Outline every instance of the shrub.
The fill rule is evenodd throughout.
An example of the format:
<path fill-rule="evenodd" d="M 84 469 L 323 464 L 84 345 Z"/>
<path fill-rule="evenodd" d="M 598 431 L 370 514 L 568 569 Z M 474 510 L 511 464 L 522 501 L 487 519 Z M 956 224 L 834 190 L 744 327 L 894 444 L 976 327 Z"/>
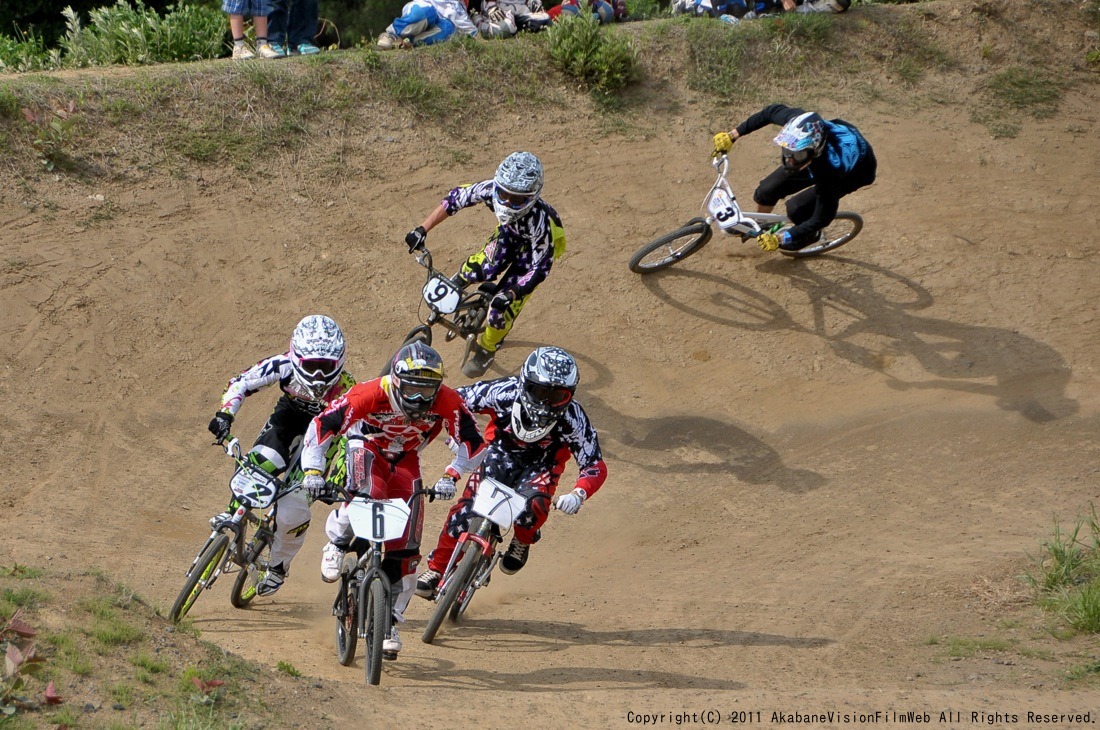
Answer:
<path fill-rule="evenodd" d="M 70 7 L 64 10 L 68 30 L 61 42 L 65 64 L 80 66 L 118 64 L 137 65 L 213 58 L 224 55 L 226 26 L 224 14 L 208 6 L 177 5 L 163 18 L 138 0 L 133 8 L 123 0 L 118 0 L 115 6 L 90 11 L 90 26 L 84 27 L 78 15 Z"/>
<path fill-rule="evenodd" d="M 566 74 L 579 80 L 589 89 L 599 96 L 607 97 L 622 89 L 638 77 L 637 50 L 632 40 L 620 34 L 605 32 L 591 13 L 583 12 L 575 16 L 560 19 L 549 30 L 549 52 L 553 63 Z"/>

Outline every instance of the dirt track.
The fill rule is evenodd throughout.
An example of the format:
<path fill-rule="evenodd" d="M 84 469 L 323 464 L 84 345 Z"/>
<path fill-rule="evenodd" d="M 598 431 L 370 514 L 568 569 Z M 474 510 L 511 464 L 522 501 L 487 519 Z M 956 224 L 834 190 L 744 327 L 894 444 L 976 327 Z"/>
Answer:
<path fill-rule="evenodd" d="M 192 612 L 203 637 L 270 666 L 284 659 L 332 691 L 329 706 L 293 710 L 330 726 L 445 726 L 488 709 L 487 726 L 627 727 L 632 713 L 695 713 L 739 710 L 795 713 L 925 710 L 937 713 L 979 712 L 1100 711 L 1096 685 L 1064 683 L 1064 672 L 1098 656 L 1095 640 L 1055 641 L 1016 581 L 1027 551 L 1100 497 L 1097 307 L 1100 164 L 1075 143 L 1100 136 L 1095 87 L 1072 91 L 1055 118 L 1028 122 L 1017 139 L 995 140 L 955 110 L 891 114 L 880 108 L 823 108 L 860 125 L 879 153 L 879 183 L 847 200 L 868 222 L 859 240 L 830 258 L 793 262 L 719 237 L 680 268 L 642 280 L 625 263 L 638 245 L 693 216 L 711 179 L 706 144 L 719 121 L 690 107 L 631 142 L 596 135 L 593 118 L 569 114 L 562 133 L 524 119 L 500 122 L 468 150 L 473 161 L 451 170 L 394 152 L 381 173 L 329 188 L 292 166 L 283 190 L 165 178 L 130 187 L 61 188 L 50 194 L 57 209 L 28 210 L 12 187 L 1 198 L 0 397 L 8 405 L 2 437 L 10 485 L 1 498 L 0 553 L 25 564 L 100 566 L 167 607 L 176 594 L 207 517 L 222 507 L 228 462 L 207 445 L 206 423 L 229 374 L 282 347 L 298 317 L 313 311 L 332 314 L 349 334 L 351 372 L 368 378 L 412 325 L 421 275 L 399 240 L 452 185 L 485 176 L 511 147 L 538 151 L 548 172 L 544 195 L 564 215 L 570 249 L 521 318 L 495 373 L 513 370 L 536 343 L 563 345 L 582 362 L 581 399 L 600 431 L 611 475 L 605 487 L 574 520 L 556 514 L 522 574 L 495 579 L 462 628 L 445 627 L 432 647 L 416 640 L 429 606 L 416 598 L 400 661 L 387 666 L 380 690 L 363 690 L 361 665 L 342 669 L 333 657 L 331 590 L 318 576 L 321 510 L 284 591 L 243 614 L 211 595 Z M 490 228 L 490 214 L 471 209 L 430 235 L 435 260 L 456 264 Z M 775 157 L 763 131 L 736 145 L 736 190 L 744 201 Z M 275 399 L 266 391 L 247 402 L 237 429 L 253 435 Z M 1010 648 L 951 659 L 948 639 L 1007 641 Z M 426 454 L 425 471 L 434 475 L 444 464 L 442 445 Z M 427 532 L 434 533 L 446 507 L 430 506 Z M 986 727 L 1028 727 L 1022 717 Z M 731 107 L 733 121 L 755 109 Z"/>

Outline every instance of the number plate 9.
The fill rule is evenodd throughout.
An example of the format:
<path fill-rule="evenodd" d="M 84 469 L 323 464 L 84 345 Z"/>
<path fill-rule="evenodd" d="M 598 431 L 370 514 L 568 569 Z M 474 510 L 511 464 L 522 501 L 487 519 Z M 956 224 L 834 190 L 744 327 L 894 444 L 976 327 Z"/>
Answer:
<path fill-rule="evenodd" d="M 460 300 L 460 292 L 457 286 L 448 278 L 441 276 L 432 276 L 428 281 L 423 290 L 423 298 L 428 305 L 441 314 L 451 314 L 456 310 Z"/>

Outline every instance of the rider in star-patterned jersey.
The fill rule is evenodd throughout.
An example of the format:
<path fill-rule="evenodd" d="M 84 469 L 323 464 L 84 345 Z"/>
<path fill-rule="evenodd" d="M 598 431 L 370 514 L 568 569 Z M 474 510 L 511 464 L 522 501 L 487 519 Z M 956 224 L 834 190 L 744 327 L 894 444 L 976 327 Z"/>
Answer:
<path fill-rule="evenodd" d="M 527 358 L 519 376 L 480 382 L 456 389 L 472 412 L 491 416 L 485 435 L 489 443 L 478 470 L 469 479 L 461 499 L 450 509 L 436 546 L 429 556 L 428 569 L 417 578 L 416 595 L 432 599 L 462 532 L 469 530 L 472 503 L 483 474 L 508 485 L 530 500 L 514 524 L 514 536 L 499 566 L 505 574 L 516 574 L 526 563 L 530 546 L 540 538 L 540 528 L 546 520 L 559 481 L 570 455 L 578 463 L 579 475 L 573 491 L 554 500 L 554 506 L 565 514 L 574 515 L 605 481 L 607 473 L 596 433 L 583 408 L 573 398 L 579 375 L 574 358 L 557 347 L 540 347 Z"/>
<path fill-rule="evenodd" d="M 540 159 L 528 152 L 517 152 L 508 156 L 499 166 L 493 179 L 454 188 L 421 225 L 406 235 L 405 240 L 411 253 L 423 247 L 429 230 L 462 209 L 482 204 L 493 210 L 499 224 L 482 251 L 469 257 L 453 279 L 461 287 L 481 282 L 496 282 L 485 329 L 478 339 L 476 348 L 463 371 L 468 377 L 480 377 L 492 363 L 495 354 L 536 287 L 547 277 L 555 260 L 564 252 L 566 243 L 562 222 L 556 211 L 539 197 L 544 182 Z"/>
<path fill-rule="evenodd" d="M 302 452 L 303 487 L 318 496 L 328 489 L 323 474 L 328 466 L 327 454 L 330 443 L 340 436 L 347 436 L 347 447 L 340 464 L 335 459 L 328 478 L 353 492 L 375 499 L 410 499 L 421 479 L 419 453 L 446 428 L 456 446 L 454 458 L 434 488 L 435 496 L 451 500 L 456 493 L 455 481 L 474 468 L 485 445 L 476 421 L 457 392 L 443 384 L 443 364 L 436 350 L 416 340 L 400 348 L 387 375 L 357 385 L 312 421 L 307 431 Z M 423 515 L 419 498 L 410 504 L 412 514 L 403 537 L 386 542 L 382 568 L 395 587 L 393 629 L 383 642 L 383 653 L 394 659 L 402 647 L 397 628 L 415 588 L 415 572 L 418 562 Z M 346 509 L 342 505 L 329 514 L 325 529 L 330 541 L 323 549 L 321 568 L 323 581 L 333 582 L 339 579 L 344 554 L 355 538 Z"/>
<path fill-rule="evenodd" d="M 282 474 L 290 466 L 291 457 L 313 417 L 347 392 L 356 382 L 345 370 L 346 346 L 344 335 L 335 321 L 324 315 L 311 315 L 302 319 L 295 328 L 288 351 L 265 359 L 231 379 L 221 399 L 221 406 L 207 428 L 221 441 L 229 435 L 231 424 L 246 398 L 266 387 L 278 384 L 282 394 L 246 458 L 273 475 Z M 274 594 L 284 582 L 291 561 L 303 545 L 310 522 L 309 499 L 300 491 L 294 491 L 277 501 L 272 508 L 275 526 L 268 570 L 256 586 L 257 594 L 263 596 Z M 231 505 L 231 509 L 211 519 L 212 528 L 230 517 L 236 505 Z"/>

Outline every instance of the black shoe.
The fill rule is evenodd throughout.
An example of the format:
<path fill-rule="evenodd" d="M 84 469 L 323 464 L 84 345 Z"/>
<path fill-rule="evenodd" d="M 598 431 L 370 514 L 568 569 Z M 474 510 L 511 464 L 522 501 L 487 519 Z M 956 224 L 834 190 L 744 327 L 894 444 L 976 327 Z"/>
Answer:
<path fill-rule="evenodd" d="M 417 579 L 415 591 L 415 595 L 428 599 L 434 599 L 437 590 L 442 577 L 440 573 L 431 569 L 427 569 Z"/>
<path fill-rule="evenodd" d="M 491 352 L 475 344 L 473 351 L 467 361 L 463 366 L 463 374 L 471 378 L 477 378 L 483 375 L 491 365 L 495 357 L 495 352 Z"/>
<path fill-rule="evenodd" d="M 501 560 L 500 565 L 501 571 L 506 574 L 511 575 L 516 573 L 523 568 L 527 561 L 530 546 L 519 542 L 516 538 L 513 538 L 509 546 L 507 551 Z"/>
<path fill-rule="evenodd" d="M 807 247 L 819 244 L 822 239 L 822 232 L 818 231 L 813 237 L 803 243 L 797 244 L 791 242 L 778 244 L 780 249 L 786 251 L 796 251 L 801 250 Z"/>

